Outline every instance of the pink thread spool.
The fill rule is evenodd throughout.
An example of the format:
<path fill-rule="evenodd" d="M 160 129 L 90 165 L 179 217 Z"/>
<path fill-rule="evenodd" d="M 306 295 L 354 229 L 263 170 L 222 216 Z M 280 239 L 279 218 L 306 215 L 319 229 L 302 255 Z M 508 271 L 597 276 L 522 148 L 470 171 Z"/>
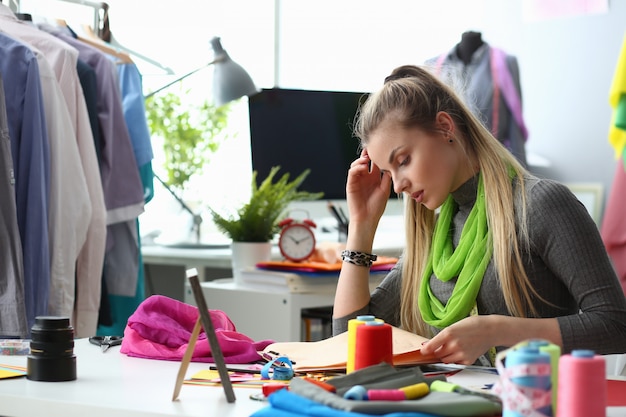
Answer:
<path fill-rule="evenodd" d="M 562 355 L 559 361 L 559 370 L 557 404 L 557 417 L 605 417 L 607 404 L 606 364 L 604 358 L 589 350 L 575 350 L 567 355 Z"/>
<path fill-rule="evenodd" d="M 389 324 L 375 321 L 371 321 L 357 327 L 356 332 L 355 355 L 355 364 L 354 369 L 356 370 L 364 368 L 384 362 L 393 364 L 392 328 Z"/>
<path fill-rule="evenodd" d="M 403 401 L 407 399 L 404 391 L 397 389 L 371 389 L 367 391 L 367 397 L 368 401 Z"/>

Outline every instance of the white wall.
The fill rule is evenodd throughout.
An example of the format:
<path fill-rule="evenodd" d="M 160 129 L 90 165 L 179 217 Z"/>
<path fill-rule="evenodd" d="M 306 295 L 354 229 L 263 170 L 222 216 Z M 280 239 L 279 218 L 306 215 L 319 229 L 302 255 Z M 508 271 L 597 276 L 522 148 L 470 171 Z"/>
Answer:
<path fill-rule="evenodd" d="M 566 18 L 534 23 L 524 23 L 519 13 L 523 0 L 502 2 L 495 0 L 489 0 L 490 5 L 497 13 L 487 18 L 483 32 L 486 38 L 496 42 L 518 56 L 523 87 L 524 113 L 531 133 L 526 149 L 549 159 L 553 165 L 542 174 L 561 181 L 570 182 L 599 182 L 604 185 L 605 197 L 609 193 L 617 162 L 614 152 L 608 141 L 608 132 L 612 110 L 608 102 L 608 95 L 618 57 L 623 44 L 626 26 L 626 1 L 609 1 L 609 13 L 589 16 Z"/>

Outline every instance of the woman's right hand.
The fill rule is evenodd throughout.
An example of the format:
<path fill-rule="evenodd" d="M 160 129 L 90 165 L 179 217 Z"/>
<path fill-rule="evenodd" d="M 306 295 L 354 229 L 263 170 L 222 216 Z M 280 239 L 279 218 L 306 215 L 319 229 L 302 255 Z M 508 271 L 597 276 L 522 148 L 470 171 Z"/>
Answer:
<path fill-rule="evenodd" d="M 384 212 L 389 197 L 391 184 L 391 178 L 389 174 L 382 174 L 380 170 L 370 159 L 366 149 L 361 152 L 361 156 L 352 163 L 348 173 L 346 188 L 346 193 L 347 203 L 350 215 L 350 223 L 362 224 L 360 223 L 377 225 Z"/>

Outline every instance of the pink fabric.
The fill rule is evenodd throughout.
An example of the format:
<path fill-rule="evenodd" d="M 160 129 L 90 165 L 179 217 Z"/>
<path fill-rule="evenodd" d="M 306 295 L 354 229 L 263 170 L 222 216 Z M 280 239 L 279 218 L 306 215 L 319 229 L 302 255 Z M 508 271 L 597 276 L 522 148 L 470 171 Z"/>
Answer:
<path fill-rule="evenodd" d="M 142 302 L 137 309 L 129 318 L 125 329 L 121 352 L 134 357 L 177 361 L 181 360 L 188 346 L 193 328 L 199 316 L 198 309 L 194 306 L 160 295 L 153 295 Z M 247 336 L 237 332 L 235 326 L 227 315 L 222 310 L 209 310 L 219 344 L 223 352 L 225 362 L 233 364 L 244 363 L 251 363 L 262 359 L 258 352 L 262 350 L 274 340 L 266 340 L 256 342 Z M 211 351 L 206 334 L 203 329 L 194 347 L 192 361 L 199 362 L 213 362 Z"/>
<path fill-rule="evenodd" d="M 624 208 L 626 205 L 626 166 L 621 159 L 618 164 L 602 222 L 601 231 L 601 235 L 609 256 L 610 256 L 620 280 L 625 294 L 626 294 L 626 218 Z"/>

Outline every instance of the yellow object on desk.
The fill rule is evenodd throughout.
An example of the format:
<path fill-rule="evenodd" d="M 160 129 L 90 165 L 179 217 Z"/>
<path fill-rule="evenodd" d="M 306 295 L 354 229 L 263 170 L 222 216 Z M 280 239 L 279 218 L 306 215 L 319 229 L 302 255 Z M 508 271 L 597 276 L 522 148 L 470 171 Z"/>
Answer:
<path fill-rule="evenodd" d="M 11 378 L 26 376 L 26 368 L 22 367 L 15 366 L 5 365 L 0 364 L 0 379 Z"/>

